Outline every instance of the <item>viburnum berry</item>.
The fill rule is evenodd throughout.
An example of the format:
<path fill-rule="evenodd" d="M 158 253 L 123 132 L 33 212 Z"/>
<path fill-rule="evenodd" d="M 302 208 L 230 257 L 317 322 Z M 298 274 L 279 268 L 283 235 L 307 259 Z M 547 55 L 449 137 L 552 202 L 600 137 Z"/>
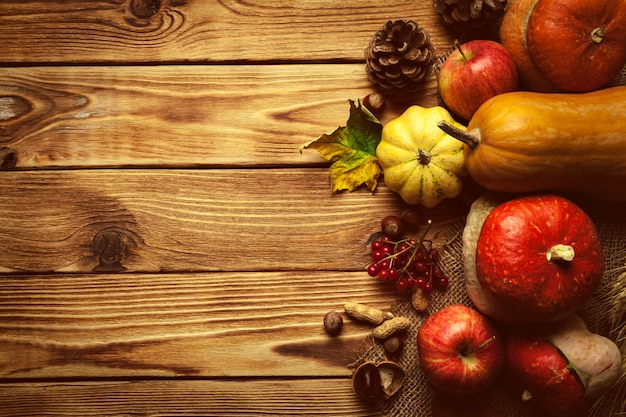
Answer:
<path fill-rule="evenodd" d="M 396 251 L 396 253 L 400 254 L 400 253 L 404 254 L 405 253 L 412 247 L 409 243 L 405 241 L 401 241 L 397 246 Z"/>
<path fill-rule="evenodd" d="M 378 277 L 382 280 L 387 280 L 388 278 L 389 273 L 389 269 L 384 269 L 379 272 Z"/>
<path fill-rule="evenodd" d="M 429 266 L 426 262 L 422 261 L 419 261 L 421 262 L 415 262 L 414 264 L 414 268 L 416 272 L 422 274 L 429 270 Z"/>
<path fill-rule="evenodd" d="M 376 250 L 372 252 L 371 256 L 373 261 L 378 262 L 382 261 L 387 255 L 384 251 L 380 250 Z"/>
<path fill-rule="evenodd" d="M 415 279 L 416 284 L 414 285 L 418 288 L 423 289 L 427 282 L 423 277 L 419 277 Z"/>
<path fill-rule="evenodd" d="M 396 281 L 396 289 L 401 292 L 405 291 L 411 288 L 411 283 L 410 285 L 409 279 L 400 279 Z"/>
<path fill-rule="evenodd" d="M 405 268 L 407 265 L 409 260 L 407 257 L 403 256 L 398 256 L 394 259 L 394 263 L 393 264 L 395 268 L 400 269 L 400 270 Z"/>
<path fill-rule="evenodd" d="M 449 281 L 447 277 L 443 276 L 435 280 L 433 284 L 436 289 L 441 290 L 445 290 L 447 287 L 449 283 Z"/>
<path fill-rule="evenodd" d="M 398 276 L 398 270 L 392 267 L 387 270 L 387 279 L 392 280 L 396 280 Z"/>
<path fill-rule="evenodd" d="M 431 224 L 430 220 L 426 228 L 419 238 L 396 238 L 385 233 L 370 244 L 371 250 L 371 262 L 368 266 L 367 272 L 370 276 L 394 283 L 398 291 L 403 292 L 412 288 L 420 288 L 424 294 L 431 294 L 435 289 L 442 291 L 448 287 L 449 281 L 439 264 L 439 250 L 433 246 L 431 241 L 424 239 Z M 383 224 L 400 219 L 389 216 Z"/>
<path fill-rule="evenodd" d="M 376 277 L 379 273 L 380 269 L 378 264 L 377 263 L 373 263 L 369 265 L 367 271 L 369 276 L 370 275 L 372 277 Z"/>
<path fill-rule="evenodd" d="M 381 250 L 383 245 L 383 244 L 380 240 L 376 240 L 371 243 L 371 249 L 372 251 Z"/>
<path fill-rule="evenodd" d="M 380 271 L 389 269 L 390 265 L 390 260 L 388 259 L 383 259 L 379 264 Z"/>
<path fill-rule="evenodd" d="M 393 243 L 392 238 L 387 235 L 383 235 L 380 239 L 380 241 L 382 244 L 386 244 Z"/>

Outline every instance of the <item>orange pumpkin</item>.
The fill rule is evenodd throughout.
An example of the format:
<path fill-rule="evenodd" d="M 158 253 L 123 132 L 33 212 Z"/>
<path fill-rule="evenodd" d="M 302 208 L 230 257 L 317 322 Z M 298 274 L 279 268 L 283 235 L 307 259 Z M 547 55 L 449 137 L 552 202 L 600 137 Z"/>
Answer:
<path fill-rule="evenodd" d="M 500 40 L 513 56 L 518 66 L 519 74 L 524 86 L 530 90 L 542 92 L 583 92 L 592 91 L 607 86 L 619 73 L 626 63 L 626 0 L 512 0 L 503 18 L 500 30 Z"/>

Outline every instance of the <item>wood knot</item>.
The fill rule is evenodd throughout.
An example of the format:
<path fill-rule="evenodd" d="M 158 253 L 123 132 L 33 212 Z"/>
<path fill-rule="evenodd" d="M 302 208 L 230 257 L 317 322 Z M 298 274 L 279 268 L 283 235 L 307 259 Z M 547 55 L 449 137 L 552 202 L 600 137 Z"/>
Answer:
<path fill-rule="evenodd" d="M 106 229 L 99 232 L 93 238 L 94 250 L 98 258 L 99 264 L 93 268 L 93 272 L 121 272 L 126 270 L 121 262 L 127 249 L 127 238 L 120 231 L 112 229 Z"/>
<path fill-rule="evenodd" d="M 0 147 L 0 170 L 10 170 L 16 167 L 17 161 L 17 156 L 16 152 L 12 149 L 8 147 Z"/>
<path fill-rule="evenodd" d="M 17 96 L 9 95 L 0 97 L 0 121 L 6 121 L 18 118 L 28 113 L 32 110 L 32 104 L 24 98 Z"/>
<path fill-rule="evenodd" d="M 157 14 L 161 7 L 161 0 L 130 0 L 130 4 L 129 8 L 131 13 L 136 17 L 142 19 L 148 19 Z"/>

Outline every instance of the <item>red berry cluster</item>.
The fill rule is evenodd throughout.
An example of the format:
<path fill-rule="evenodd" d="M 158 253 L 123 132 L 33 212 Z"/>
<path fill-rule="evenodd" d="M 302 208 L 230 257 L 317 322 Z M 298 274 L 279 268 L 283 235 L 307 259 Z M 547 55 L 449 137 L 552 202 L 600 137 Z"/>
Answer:
<path fill-rule="evenodd" d="M 415 288 L 421 289 L 424 294 L 429 294 L 436 290 L 445 290 L 449 282 L 448 278 L 444 273 L 438 263 L 439 259 L 439 250 L 433 246 L 431 241 L 424 239 L 428 228 L 419 239 L 401 238 L 396 240 L 384 232 L 381 237 L 371 242 L 371 262 L 366 270 L 371 277 L 377 277 L 382 280 L 393 282 L 399 291 L 404 291 Z"/>

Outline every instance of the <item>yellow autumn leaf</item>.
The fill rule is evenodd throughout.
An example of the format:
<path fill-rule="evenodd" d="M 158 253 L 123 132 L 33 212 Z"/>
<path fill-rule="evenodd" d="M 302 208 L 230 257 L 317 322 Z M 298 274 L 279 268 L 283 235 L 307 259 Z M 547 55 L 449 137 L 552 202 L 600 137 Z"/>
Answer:
<path fill-rule="evenodd" d="M 340 127 L 331 133 L 322 135 L 317 139 L 302 146 L 300 150 L 307 149 L 316 149 L 323 158 L 332 162 L 329 171 L 332 191 L 336 192 L 344 190 L 353 191 L 364 184 L 370 191 L 375 191 L 381 172 L 381 168 L 376 157 L 376 148 L 381 138 L 382 126 L 375 116 L 357 100 L 350 100 L 350 113 L 346 126 Z"/>

